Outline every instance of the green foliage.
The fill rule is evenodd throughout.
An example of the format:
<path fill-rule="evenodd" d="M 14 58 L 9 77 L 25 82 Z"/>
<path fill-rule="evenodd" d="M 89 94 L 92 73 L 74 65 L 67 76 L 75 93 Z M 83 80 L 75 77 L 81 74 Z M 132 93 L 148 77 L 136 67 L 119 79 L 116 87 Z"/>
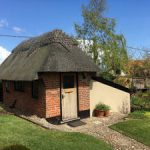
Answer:
<path fill-rule="evenodd" d="M 95 109 L 105 111 L 110 110 L 110 106 L 100 103 L 96 105 Z"/>
<path fill-rule="evenodd" d="M 150 92 L 148 91 L 146 92 L 142 93 L 144 92 L 139 92 L 132 96 L 131 99 L 131 105 L 132 111 L 139 110 L 150 110 Z"/>
<path fill-rule="evenodd" d="M 12 145 L 7 147 L 6 147 L 1 150 L 31 150 L 22 145 Z"/>
<path fill-rule="evenodd" d="M 112 73 L 107 72 L 103 72 L 99 74 L 101 77 L 107 80 L 112 81 L 115 79 L 114 75 L 110 74 Z"/>
<path fill-rule="evenodd" d="M 130 88 L 131 88 L 132 82 L 131 78 L 129 77 L 123 76 L 119 76 L 117 77 L 112 81 L 114 82 L 125 87 Z"/>
<path fill-rule="evenodd" d="M 150 111 L 147 111 L 143 114 L 147 117 L 145 118 L 149 118 L 150 120 Z"/>
<path fill-rule="evenodd" d="M 136 111 L 131 113 L 127 116 L 130 118 L 137 119 L 144 119 L 148 117 L 145 115 L 145 111 Z"/>
<path fill-rule="evenodd" d="M 142 106 L 143 104 L 143 99 L 141 97 L 134 95 L 136 96 L 133 96 L 131 100 L 132 102 L 132 104 Z"/>
<path fill-rule="evenodd" d="M 115 32 L 115 27 L 116 23 L 114 19 L 110 18 L 106 18 L 103 14 L 105 9 L 105 0 L 90 0 L 90 1 L 89 5 L 85 6 L 82 7 L 82 14 L 84 21 L 82 25 L 75 24 L 75 28 L 78 38 L 81 39 L 90 41 L 88 45 L 86 42 L 87 48 L 86 52 L 91 56 L 96 64 L 100 66 L 101 70 L 102 70 L 113 75 L 120 74 L 121 72 L 126 70 L 126 68 L 125 64 L 127 64 L 128 58 L 128 56 L 126 48 L 126 41 L 123 35 L 117 35 Z"/>

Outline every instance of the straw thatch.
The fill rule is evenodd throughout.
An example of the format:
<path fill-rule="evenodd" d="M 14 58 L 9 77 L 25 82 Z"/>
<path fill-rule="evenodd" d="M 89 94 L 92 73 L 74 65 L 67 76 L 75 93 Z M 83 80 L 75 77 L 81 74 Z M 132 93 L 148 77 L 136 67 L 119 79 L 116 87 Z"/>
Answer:
<path fill-rule="evenodd" d="M 97 67 L 93 62 L 92 59 L 87 56 L 78 46 L 76 41 L 72 38 L 66 35 L 66 34 L 59 30 L 54 30 L 54 31 L 46 33 L 38 37 L 33 38 L 23 42 L 19 45 L 13 50 L 11 55 L 4 61 L 0 67 L 0 79 L 5 80 L 15 80 L 30 81 L 38 78 L 38 72 L 96 72 L 98 68 Z"/>

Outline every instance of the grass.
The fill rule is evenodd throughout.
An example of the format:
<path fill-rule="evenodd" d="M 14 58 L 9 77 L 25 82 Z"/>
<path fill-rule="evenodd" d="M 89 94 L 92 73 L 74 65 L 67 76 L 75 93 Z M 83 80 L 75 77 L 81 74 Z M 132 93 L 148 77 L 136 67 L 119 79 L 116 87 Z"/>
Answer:
<path fill-rule="evenodd" d="M 105 150 L 112 150 L 112 148 L 104 142 L 91 136 L 79 133 L 74 133 L 62 132 L 54 130 L 47 130 L 40 127 L 27 121 L 12 115 L 1 115 L 0 118 L 0 149 L 9 150 L 17 150 L 13 148 L 16 147 L 20 146 L 32 150 L 78 150 L 76 149 L 85 150 L 83 149 L 89 150 L 93 149 L 94 150 L 100 150 L 98 149 Z M 12 146 L 12 148 L 8 148 L 8 146 Z M 21 150 L 21 149 L 22 148 L 18 149 Z"/>
<path fill-rule="evenodd" d="M 143 112 L 137 111 L 139 112 L 135 112 L 129 115 L 129 117 L 130 119 L 123 122 L 118 123 L 111 126 L 109 127 L 119 132 L 136 140 L 148 146 L 150 146 L 150 112 L 145 112 L 141 111 Z"/>

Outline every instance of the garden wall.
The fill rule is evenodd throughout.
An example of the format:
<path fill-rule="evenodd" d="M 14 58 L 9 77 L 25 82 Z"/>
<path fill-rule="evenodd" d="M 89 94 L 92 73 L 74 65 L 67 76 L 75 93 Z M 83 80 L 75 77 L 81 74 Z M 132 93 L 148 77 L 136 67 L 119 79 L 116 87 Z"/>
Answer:
<path fill-rule="evenodd" d="M 93 110 L 94 110 L 96 105 L 101 102 L 102 103 L 109 105 L 111 108 L 111 112 L 129 113 L 130 111 L 130 93 L 123 89 L 125 87 L 120 88 L 120 89 L 116 87 L 112 86 L 109 84 L 100 82 L 100 81 L 91 80 L 90 98 L 90 113 L 91 117 L 93 114 Z M 109 80 L 108 83 L 110 83 Z"/>

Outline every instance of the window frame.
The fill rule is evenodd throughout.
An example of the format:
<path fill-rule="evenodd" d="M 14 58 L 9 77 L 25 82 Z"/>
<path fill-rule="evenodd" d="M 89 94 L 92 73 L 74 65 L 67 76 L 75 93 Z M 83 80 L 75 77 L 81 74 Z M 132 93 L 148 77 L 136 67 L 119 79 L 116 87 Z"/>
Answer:
<path fill-rule="evenodd" d="M 5 89 L 7 93 L 10 93 L 10 81 L 6 81 L 5 84 Z"/>
<path fill-rule="evenodd" d="M 15 91 L 24 92 L 24 82 L 22 81 L 14 81 L 14 87 Z"/>
<path fill-rule="evenodd" d="M 75 88 L 75 76 L 71 74 L 66 74 L 68 75 L 63 75 L 63 89 L 70 89 Z"/>
<path fill-rule="evenodd" d="M 32 93 L 32 98 L 37 99 L 39 98 L 39 80 L 34 80 L 34 81 L 32 81 L 32 90 L 31 93 Z M 37 84 L 37 85 L 36 85 Z M 37 87 L 36 87 L 37 86 Z"/>

